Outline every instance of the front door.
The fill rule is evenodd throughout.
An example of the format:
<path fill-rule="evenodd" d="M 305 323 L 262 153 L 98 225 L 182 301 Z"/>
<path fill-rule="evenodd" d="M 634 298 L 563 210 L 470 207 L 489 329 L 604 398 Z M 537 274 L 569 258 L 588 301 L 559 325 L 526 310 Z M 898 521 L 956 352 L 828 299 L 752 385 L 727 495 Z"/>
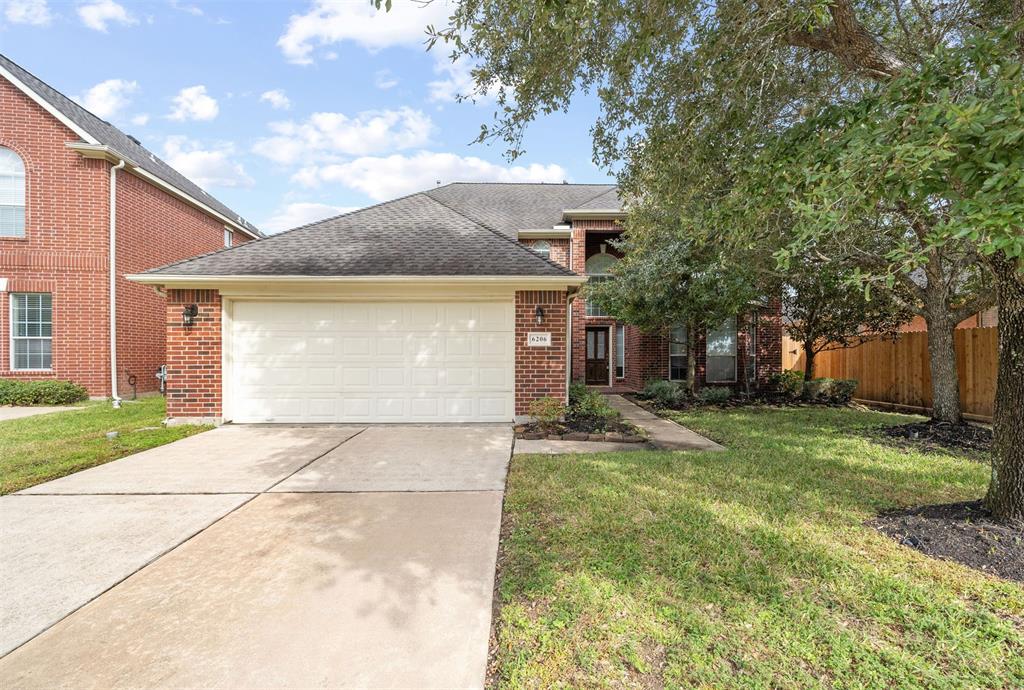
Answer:
<path fill-rule="evenodd" d="M 609 379 L 609 330 L 605 327 L 599 328 L 587 328 L 586 333 L 586 383 L 596 385 L 608 385 Z"/>

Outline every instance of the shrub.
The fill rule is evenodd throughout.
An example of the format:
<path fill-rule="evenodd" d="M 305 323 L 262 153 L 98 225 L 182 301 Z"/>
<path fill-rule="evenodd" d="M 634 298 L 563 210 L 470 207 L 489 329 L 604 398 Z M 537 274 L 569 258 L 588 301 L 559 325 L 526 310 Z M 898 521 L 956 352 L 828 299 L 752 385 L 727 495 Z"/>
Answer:
<path fill-rule="evenodd" d="M 544 431 L 550 431 L 554 429 L 556 424 L 560 421 L 565 414 L 566 408 L 564 404 L 559 399 L 552 397 L 541 397 L 533 400 L 529 403 L 528 410 L 528 414 L 536 420 Z"/>
<path fill-rule="evenodd" d="M 709 387 L 705 387 L 700 390 L 698 395 L 699 399 L 705 403 L 712 404 L 719 404 L 725 402 L 733 396 L 733 391 L 729 387 L 714 386 Z"/>
<path fill-rule="evenodd" d="M 84 388 L 69 381 L 55 380 L 33 381 L 23 381 L 8 379 L 0 379 L 0 405 L 18 405 L 22 406 L 41 405 L 67 405 L 87 399 L 87 392 Z"/>
<path fill-rule="evenodd" d="M 846 379 L 819 378 L 806 382 L 804 388 L 804 396 L 808 401 L 823 402 L 833 404 L 844 404 L 849 402 L 858 384 L 858 380 Z"/>
<path fill-rule="evenodd" d="M 786 371 L 774 374 L 770 377 L 769 382 L 773 389 L 788 399 L 795 399 L 801 396 L 804 391 L 804 376 L 803 372 L 797 371 Z"/>
<path fill-rule="evenodd" d="M 582 383 L 575 382 L 570 385 L 568 410 L 566 415 L 567 419 L 577 425 L 589 427 L 596 431 L 604 430 L 610 420 L 616 419 L 619 415 L 607 402 L 601 394 Z"/>
<path fill-rule="evenodd" d="M 647 382 L 641 394 L 644 397 L 651 400 L 656 404 L 663 407 L 670 407 L 676 405 L 685 401 L 688 394 L 685 388 L 677 382 L 660 379 L 654 379 Z"/>

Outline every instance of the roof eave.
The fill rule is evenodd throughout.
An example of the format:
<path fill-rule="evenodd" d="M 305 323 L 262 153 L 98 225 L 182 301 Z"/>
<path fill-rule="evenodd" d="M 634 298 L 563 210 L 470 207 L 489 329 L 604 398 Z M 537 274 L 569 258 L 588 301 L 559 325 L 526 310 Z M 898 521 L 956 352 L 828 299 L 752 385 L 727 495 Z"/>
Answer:
<path fill-rule="evenodd" d="M 621 219 L 626 217 L 627 213 L 622 209 L 565 209 L 563 212 L 563 218 L 568 219 Z"/>
<path fill-rule="evenodd" d="M 65 145 L 85 158 L 105 160 L 115 164 L 122 160 L 126 163 L 128 170 L 172 195 L 254 239 L 260 239 L 262 235 L 215 210 L 197 199 L 146 170 L 139 164 L 124 154 L 105 144 L 70 142 Z"/>
<path fill-rule="evenodd" d="M 196 275 L 144 273 L 125 275 L 127 280 L 141 284 L 163 286 L 203 287 L 207 286 L 275 283 L 280 284 L 305 284 L 318 282 L 333 283 L 377 283 L 400 284 L 430 283 L 434 284 L 455 283 L 462 285 L 471 284 L 541 286 L 578 286 L 586 282 L 587 278 L 576 274 L 555 276 L 507 275 L 442 275 L 438 276 L 390 275 L 330 276 L 291 275 L 280 276 L 266 275 Z"/>

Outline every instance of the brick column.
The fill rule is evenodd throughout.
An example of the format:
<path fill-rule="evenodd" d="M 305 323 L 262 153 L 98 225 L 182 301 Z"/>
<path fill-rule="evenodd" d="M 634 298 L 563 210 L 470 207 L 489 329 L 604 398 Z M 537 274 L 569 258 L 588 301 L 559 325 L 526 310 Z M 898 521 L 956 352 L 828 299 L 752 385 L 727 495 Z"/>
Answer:
<path fill-rule="evenodd" d="M 757 367 L 756 378 L 758 385 L 766 384 L 771 375 L 782 372 L 782 321 L 781 300 L 776 298 L 770 300 L 767 308 L 761 311 L 757 334 Z"/>
<path fill-rule="evenodd" d="M 567 296 L 564 291 L 517 291 L 515 295 L 515 416 L 527 415 L 530 401 L 542 397 L 556 397 L 566 402 L 566 358 Z M 529 332 L 549 332 L 551 336 L 551 347 L 527 347 L 527 336 Z M 536 324 L 536 309 L 538 305 L 544 310 L 543 323 Z"/>
<path fill-rule="evenodd" d="M 167 368 L 167 414 L 170 419 L 219 423 L 222 419 L 222 358 L 221 299 L 218 290 L 169 289 L 167 293 L 166 346 Z M 182 325 L 182 309 L 188 304 L 197 304 L 199 313 L 189 330 Z"/>

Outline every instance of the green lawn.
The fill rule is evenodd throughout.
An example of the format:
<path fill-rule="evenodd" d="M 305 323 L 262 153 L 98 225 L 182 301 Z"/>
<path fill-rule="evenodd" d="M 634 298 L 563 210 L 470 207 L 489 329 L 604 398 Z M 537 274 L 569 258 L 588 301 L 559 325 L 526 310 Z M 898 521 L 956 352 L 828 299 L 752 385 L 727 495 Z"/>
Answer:
<path fill-rule="evenodd" d="M 862 525 L 881 508 L 980 498 L 987 483 L 988 466 L 951 454 L 917 454 L 876 444 L 855 433 L 858 428 L 914 419 L 895 415 L 842 409 L 747 409 L 679 414 L 678 421 L 728 446 L 726 453 L 631 452 L 584 456 L 516 456 L 511 466 L 505 512 L 496 667 L 498 684 L 509 687 L 915 687 L 1024 688 L 1024 588 L 956 564 L 930 559 Z"/>
<path fill-rule="evenodd" d="M 113 409 L 108 401 L 82 403 L 83 409 L 0 422 L 0 494 L 6 494 L 140 451 L 165 444 L 210 428 L 201 426 L 161 427 L 165 414 L 165 405 L 162 396 L 141 398 L 138 402 L 125 402 L 120 410 Z M 118 431 L 120 436 L 112 441 L 105 438 L 108 431 Z"/>

